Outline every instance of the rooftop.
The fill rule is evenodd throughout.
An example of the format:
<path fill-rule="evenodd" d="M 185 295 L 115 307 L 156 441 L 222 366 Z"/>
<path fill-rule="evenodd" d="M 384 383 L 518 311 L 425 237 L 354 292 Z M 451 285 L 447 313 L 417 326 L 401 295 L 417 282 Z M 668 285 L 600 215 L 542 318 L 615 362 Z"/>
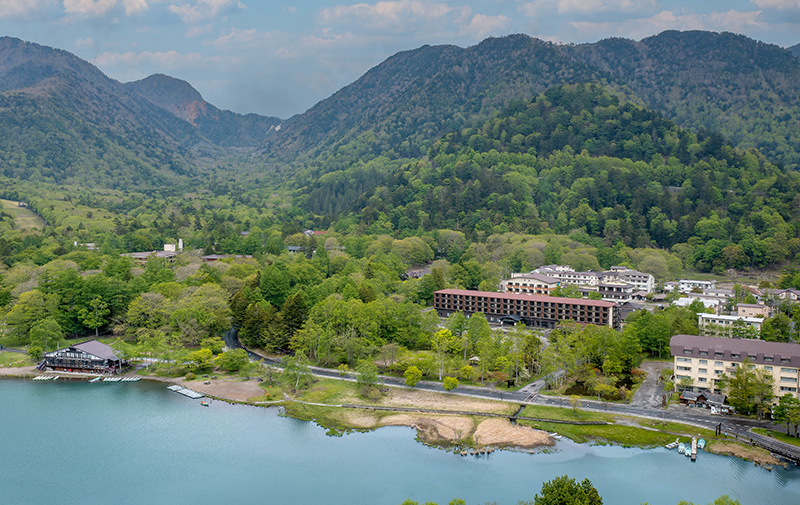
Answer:
<path fill-rule="evenodd" d="M 598 300 L 580 299 L 528 294 L 504 293 L 479 291 L 456 289 L 446 289 L 434 292 L 437 294 L 471 296 L 489 297 L 509 300 L 536 301 L 552 303 L 577 304 L 602 307 L 616 307 L 617 303 Z"/>

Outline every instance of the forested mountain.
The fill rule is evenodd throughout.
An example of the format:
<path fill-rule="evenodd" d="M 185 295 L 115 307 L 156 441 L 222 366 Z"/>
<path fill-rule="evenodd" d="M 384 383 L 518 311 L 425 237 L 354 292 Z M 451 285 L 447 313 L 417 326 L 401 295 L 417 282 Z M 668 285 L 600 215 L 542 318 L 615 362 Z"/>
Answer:
<path fill-rule="evenodd" d="M 788 48 L 787 49 L 794 55 L 798 57 L 800 57 L 800 43 L 798 44 L 797 44 Z"/>
<path fill-rule="evenodd" d="M 682 126 L 720 132 L 740 147 L 757 147 L 776 162 L 795 167 L 800 161 L 796 147 L 800 142 L 800 61 L 779 47 L 728 33 L 670 31 L 638 42 L 625 39 L 607 39 L 594 44 L 557 45 L 523 35 L 489 39 L 466 49 L 452 46 L 424 47 L 394 55 L 356 81 L 301 115 L 289 119 L 280 132 L 268 136 L 267 155 L 310 153 L 312 157 L 323 152 L 336 154 L 335 148 L 363 135 L 370 140 L 370 150 L 358 154 L 361 158 L 387 153 L 399 156 L 419 156 L 440 134 L 476 124 L 515 99 L 528 99 L 557 84 L 594 82 L 611 85 L 640 103 L 663 114 Z M 350 161 L 325 160 L 334 169 Z"/>
<path fill-rule="evenodd" d="M 220 146 L 246 148 L 255 146 L 262 142 L 270 129 L 281 123 L 279 118 L 261 116 L 256 114 L 243 115 L 220 109 L 205 101 L 200 94 L 187 82 L 161 74 L 155 74 L 141 80 L 124 84 L 125 89 L 133 92 L 195 126 L 207 139 Z"/>
<path fill-rule="evenodd" d="M 126 189 L 157 186 L 186 180 L 187 176 L 200 175 L 207 156 L 219 157 L 227 154 L 226 147 L 247 147 L 259 143 L 271 126 L 280 122 L 276 119 L 253 115 L 244 116 L 219 110 L 208 103 L 188 84 L 161 75 L 126 85 L 109 78 L 91 64 L 65 51 L 5 37 L 0 41 L 0 174 L 13 178 Z"/>
<path fill-rule="evenodd" d="M 435 229 L 457 229 L 474 241 L 501 231 L 536 234 L 548 231 L 564 234 L 579 232 L 595 245 L 673 248 L 686 263 L 703 270 L 776 265 L 800 252 L 796 229 L 800 222 L 800 179 L 768 162 L 758 151 L 738 152 L 718 134 L 693 133 L 680 128 L 656 112 L 625 102 L 594 85 L 558 86 L 530 101 L 515 101 L 495 117 L 477 127 L 451 133 L 435 143 L 423 159 L 392 161 L 384 157 L 317 177 L 313 172 L 304 175 L 306 204 L 310 211 L 346 222 L 348 213 L 373 232 L 412 234 Z"/>

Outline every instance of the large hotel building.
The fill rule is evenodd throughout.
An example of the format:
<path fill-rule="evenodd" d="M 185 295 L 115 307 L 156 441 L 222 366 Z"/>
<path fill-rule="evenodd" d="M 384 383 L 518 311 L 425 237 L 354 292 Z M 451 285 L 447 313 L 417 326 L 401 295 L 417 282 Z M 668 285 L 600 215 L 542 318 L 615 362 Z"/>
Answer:
<path fill-rule="evenodd" d="M 800 376 L 800 345 L 792 343 L 769 342 L 761 340 L 689 335 L 674 335 L 670 341 L 670 350 L 674 360 L 674 371 L 677 382 L 683 379 L 690 380 L 695 392 L 720 392 L 719 380 L 730 375 L 747 359 L 752 367 L 758 368 L 772 375 L 773 381 L 774 402 L 787 393 L 797 398 Z"/>
<path fill-rule="evenodd" d="M 553 328 L 561 321 L 572 320 L 578 323 L 612 327 L 618 329 L 620 324 L 617 306 L 614 302 L 556 297 L 541 295 L 489 292 L 454 289 L 446 289 L 434 292 L 434 307 L 440 316 L 445 317 L 459 311 L 467 315 L 483 313 L 489 322 L 519 321 L 530 326 Z"/>

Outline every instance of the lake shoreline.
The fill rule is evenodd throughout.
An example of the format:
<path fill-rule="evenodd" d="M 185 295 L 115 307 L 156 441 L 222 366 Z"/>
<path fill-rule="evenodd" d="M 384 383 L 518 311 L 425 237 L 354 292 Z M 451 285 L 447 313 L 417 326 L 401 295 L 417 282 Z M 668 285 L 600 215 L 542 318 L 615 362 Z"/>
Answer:
<path fill-rule="evenodd" d="M 488 417 L 482 414 L 497 416 L 498 412 L 474 412 L 470 415 L 443 413 L 407 412 L 408 408 L 397 405 L 398 411 L 389 410 L 379 415 L 354 405 L 314 404 L 286 396 L 273 400 L 255 400 L 265 395 L 265 389 L 255 379 L 225 378 L 188 381 L 181 377 L 164 377 L 136 374 L 144 380 L 169 384 L 176 384 L 202 393 L 213 400 L 229 403 L 263 407 L 282 407 L 287 416 L 302 420 L 313 421 L 333 434 L 355 431 L 370 431 L 389 426 L 403 426 L 416 429 L 419 442 L 465 455 L 482 453 L 499 449 L 522 451 L 543 451 L 555 444 L 555 438 L 546 431 L 510 423 L 511 414 L 506 413 L 501 417 Z M 723 455 L 736 457 L 768 468 L 786 465 L 768 452 L 729 440 L 710 442 L 708 450 Z M 414 405 L 431 402 L 430 396 L 437 396 L 437 403 L 449 398 L 462 405 L 461 397 L 445 396 L 439 399 L 436 393 L 402 389 L 402 403 Z M 33 366 L 0 368 L 0 378 L 28 379 L 42 374 Z M 54 374 L 66 380 L 80 380 L 96 377 L 96 374 L 71 373 Z M 470 402 L 470 409 L 456 408 L 440 410 L 477 410 L 480 402 Z M 633 444 L 643 449 L 651 449 L 659 446 Z M 599 438 L 587 443 L 610 443 Z M 486 405 L 501 403 L 487 401 Z"/>

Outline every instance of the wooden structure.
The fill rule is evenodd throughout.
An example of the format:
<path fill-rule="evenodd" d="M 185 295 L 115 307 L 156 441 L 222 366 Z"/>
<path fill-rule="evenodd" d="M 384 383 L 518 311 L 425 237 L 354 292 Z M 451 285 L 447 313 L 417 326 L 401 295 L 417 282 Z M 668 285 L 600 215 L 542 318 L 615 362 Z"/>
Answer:
<path fill-rule="evenodd" d="M 92 373 L 105 373 L 112 374 L 117 373 L 128 364 L 119 357 L 112 347 L 93 339 L 45 354 L 44 359 L 39 368 L 43 370 L 48 369 L 56 371 Z"/>

